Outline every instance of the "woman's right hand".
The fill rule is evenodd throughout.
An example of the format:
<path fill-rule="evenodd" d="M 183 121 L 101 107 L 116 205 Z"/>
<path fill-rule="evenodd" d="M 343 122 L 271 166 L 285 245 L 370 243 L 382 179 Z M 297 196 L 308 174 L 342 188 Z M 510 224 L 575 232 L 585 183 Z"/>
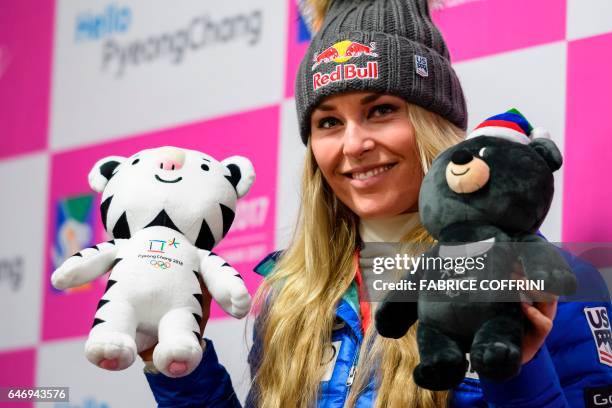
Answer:
<path fill-rule="evenodd" d="M 204 284 L 201 276 L 197 276 L 199 281 L 201 290 L 203 296 L 202 307 L 202 319 L 200 323 L 200 336 L 202 337 L 205 327 L 209 318 L 211 301 L 212 298 L 208 290 Z M 138 353 L 145 363 L 152 362 L 153 358 L 153 354 L 155 347 L 157 343 L 149 348 Z"/>

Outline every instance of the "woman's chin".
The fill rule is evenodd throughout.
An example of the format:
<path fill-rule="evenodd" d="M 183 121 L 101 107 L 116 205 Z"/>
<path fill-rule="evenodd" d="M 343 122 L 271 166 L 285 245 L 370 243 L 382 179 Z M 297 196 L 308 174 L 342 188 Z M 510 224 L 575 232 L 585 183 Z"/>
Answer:
<path fill-rule="evenodd" d="M 397 215 L 403 212 L 403 210 L 397 208 L 397 202 L 387 204 L 381 200 L 371 199 L 366 200 L 361 200 L 354 202 L 351 209 L 359 218 L 366 219 L 383 218 Z"/>

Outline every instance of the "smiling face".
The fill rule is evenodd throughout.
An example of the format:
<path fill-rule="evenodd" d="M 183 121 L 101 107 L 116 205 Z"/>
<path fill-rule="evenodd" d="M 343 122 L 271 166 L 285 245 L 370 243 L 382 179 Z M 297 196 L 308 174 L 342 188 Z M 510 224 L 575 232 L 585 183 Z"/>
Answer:
<path fill-rule="evenodd" d="M 151 225 L 161 225 L 176 229 L 199 247 L 210 249 L 226 234 L 233 220 L 237 198 L 247 193 L 254 177 L 252 166 L 247 159 L 237 156 L 219 162 L 205 153 L 172 147 L 162 147 L 155 149 L 144 150 L 128 158 L 112 157 L 103 159 L 96 164 L 90 173 L 89 180 L 93 189 L 102 193 L 101 204 L 102 219 L 106 229 L 114 238 L 128 238 L 137 231 Z"/>
<path fill-rule="evenodd" d="M 417 154 L 414 129 L 408 117 L 408 105 L 403 99 L 389 95 L 383 95 L 367 92 L 359 92 L 336 95 L 327 98 L 314 110 L 311 119 L 311 146 L 316 161 L 325 179 L 339 199 L 361 218 L 373 218 L 390 216 L 417 210 L 419 189 L 423 176 L 422 168 Z"/>

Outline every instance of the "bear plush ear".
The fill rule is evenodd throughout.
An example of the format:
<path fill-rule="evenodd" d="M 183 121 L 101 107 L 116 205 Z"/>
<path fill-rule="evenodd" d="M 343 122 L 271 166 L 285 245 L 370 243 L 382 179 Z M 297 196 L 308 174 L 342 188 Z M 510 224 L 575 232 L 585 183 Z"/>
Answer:
<path fill-rule="evenodd" d="M 250 160 L 241 156 L 232 156 L 222 161 L 221 164 L 229 170 L 230 175 L 225 176 L 235 188 L 239 198 L 245 195 L 250 189 L 255 179 L 255 172 L 252 164 Z"/>
<path fill-rule="evenodd" d="M 102 192 L 108 182 L 112 177 L 116 168 L 126 159 L 124 157 L 114 156 L 110 156 L 97 161 L 89 173 L 88 178 L 89 184 L 92 189 L 97 192 Z"/>
<path fill-rule="evenodd" d="M 545 160 L 552 172 L 556 171 L 562 166 L 563 160 L 561 153 L 556 145 L 552 140 L 544 138 L 536 138 L 528 145 L 532 148 Z"/>

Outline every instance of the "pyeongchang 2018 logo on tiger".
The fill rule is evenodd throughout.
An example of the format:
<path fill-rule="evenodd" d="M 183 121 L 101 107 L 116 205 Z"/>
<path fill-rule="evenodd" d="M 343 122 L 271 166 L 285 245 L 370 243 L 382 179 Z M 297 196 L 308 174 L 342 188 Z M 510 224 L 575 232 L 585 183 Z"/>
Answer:
<path fill-rule="evenodd" d="M 312 68 L 313 72 L 320 64 L 335 62 L 337 64 L 332 72 L 326 73 L 316 72 L 313 76 L 313 91 L 335 82 L 353 80 L 378 79 L 378 61 L 368 61 L 365 66 L 359 66 L 356 64 L 347 62 L 354 58 L 362 56 L 377 58 L 379 54 L 375 53 L 376 45 L 374 41 L 367 45 L 349 40 L 344 40 L 334 44 L 322 51 L 314 55 Z"/>

